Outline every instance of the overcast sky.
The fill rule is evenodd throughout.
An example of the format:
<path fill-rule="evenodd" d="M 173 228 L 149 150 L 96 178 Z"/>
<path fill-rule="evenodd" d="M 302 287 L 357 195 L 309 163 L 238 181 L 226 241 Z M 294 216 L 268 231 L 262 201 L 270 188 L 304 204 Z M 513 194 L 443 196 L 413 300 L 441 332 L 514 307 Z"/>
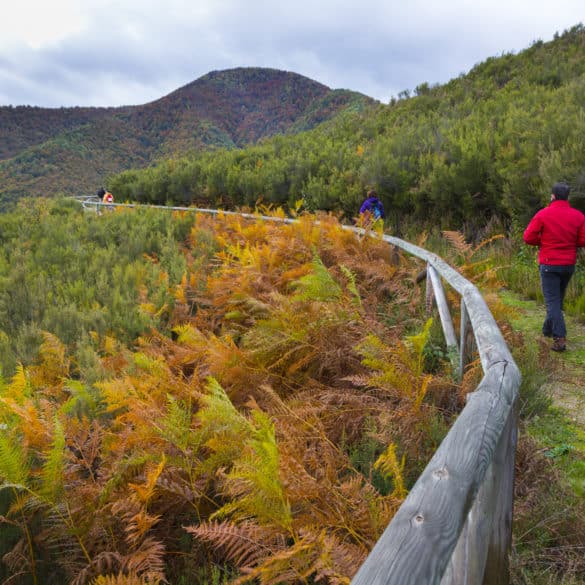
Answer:
<path fill-rule="evenodd" d="M 537 40 L 550 41 L 555 34 L 585 21 L 584 0 L 70 0 L 12 0 L 3 3 L 0 19 L 0 105 L 79 106 L 137 105 L 153 101 L 211 71 L 246 66 L 270 67 L 299 73 L 335 89 L 344 88 L 358 91 L 387 103 L 392 96 L 423 83 L 443 83 L 466 72 L 486 58 L 524 49 Z"/>

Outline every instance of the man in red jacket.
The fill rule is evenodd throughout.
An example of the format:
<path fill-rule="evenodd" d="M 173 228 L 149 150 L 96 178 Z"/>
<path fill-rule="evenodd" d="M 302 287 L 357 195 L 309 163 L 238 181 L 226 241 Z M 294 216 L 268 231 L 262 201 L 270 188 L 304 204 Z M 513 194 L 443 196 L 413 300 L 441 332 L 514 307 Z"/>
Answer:
<path fill-rule="evenodd" d="M 568 183 L 560 182 L 553 185 L 550 205 L 536 213 L 522 235 L 526 244 L 539 246 L 538 258 L 542 289 L 547 311 L 542 330 L 544 336 L 553 338 L 552 351 L 562 351 L 566 350 L 566 327 L 563 314 L 563 302 L 567 286 L 574 272 L 578 247 L 585 247 L 585 216 L 579 211 L 571 207 L 568 201 L 570 190 Z"/>

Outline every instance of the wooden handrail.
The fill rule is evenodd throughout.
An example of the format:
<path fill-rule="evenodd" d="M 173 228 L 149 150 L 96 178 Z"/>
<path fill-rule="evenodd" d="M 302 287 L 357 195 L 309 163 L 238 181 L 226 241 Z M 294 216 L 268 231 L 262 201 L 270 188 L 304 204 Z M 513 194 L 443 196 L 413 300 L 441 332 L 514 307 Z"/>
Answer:
<path fill-rule="evenodd" d="M 468 395 L 467 403 L 433 457 L 352 581 L 352 585 L 456 585 L 505 585 L 509 582 L 508 555 L 511 541 L 514 463 L 517 435 L 517 400 L 521 376 L 495 320 L 477 288 L 436 255 L 395 237 L 384 235 L 384 240 L 427 262 L 428 266 L 461 295 L 462 319 L 459 344 L 461 370 L 464 364 L 467 322 L 472 329 L 484 374 L 483 378 L 475 391 Z M 434 287 L 438 287 L 438 279 L 432 278 Z"/>
<path fill-rule="evenodd" d="M 495 320 L 477 288 L 437 255 L 396 237 L 383 235 L 383 240 L 425 261 L 439 312 L 447 346 L 459 353 L 459 369 L 462 374 L 466 359 L 468 327 L 472 332 L 484 374 L 476 390 L 468 395 L 466 404 L 437 450 L 386 529 L 352 580 L 353 585 L 506 585 L 509 580 L 508 559 L 511 537 L 514 467 L 517 433 L 517 401 L 521 376 Z M 461 328 L 457 341 L 442 287 L 441 278 L 461 296 Z M 299 220 L 189 207 L 143 206 L 171 210 L 233 215 L 292 223 Z M 108 204 L 95 201 L 82 203 L 96 209 L 100 207 L 140 207 L 133 204 Z M 359 234 L 374 234 L 362 228 L 342 226 Z"/>

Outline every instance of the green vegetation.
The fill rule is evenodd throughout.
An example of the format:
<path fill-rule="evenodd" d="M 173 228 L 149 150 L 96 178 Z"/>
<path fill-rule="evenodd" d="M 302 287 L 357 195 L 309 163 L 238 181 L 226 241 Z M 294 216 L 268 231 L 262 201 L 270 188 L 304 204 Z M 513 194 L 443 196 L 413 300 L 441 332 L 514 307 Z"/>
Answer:
<path fill-rule="evenodd" d="M 382 531 L 477 381 L 478 367 L 470 369 L 457 386 L 448 374 L 448 357 L 437 325 L 423 318 L 417 261 L 398 261 L 376 237 L 357 240 L 328 215 L 317 227 L 309 213 L 293 226 L 147 210 L 86 215 L 71 200 L 22 200 L 11 213 L 0 216 L 0 505 L 0 550 L 5 578 L 22 575 L 22 583 L 145 583 L 306 582 L 346 583 Z M 583 208 L 585 30 L 580 24 L 547 43 L 537 42 L 520 54 L 496 56 L 442 87 L 423 85 L 387 105 L 372 105 L 361 95 L 331 91 L 299 76 L 257 69 L 216 72 L 150 105 L 107 112 L 78 110 L 69 127 L 57 113 L 35 139 L 38 109 L 0 110 L 7 123 L 0 172 L 4 204 L 29 193 L 75 192 L 77 185 L 99 184 L 105 169 L 117 200 L 227 208 L 284 206 L 290 213 L 328 211 L 347 219 L 355 215 L 366 188 L 376 188 L 388 211 L 387 229 L 439 253 L 482 289 L 522 371 L 512 576 L 515 585 L 574 585 L 585 582 L 584 439 L 582 423 L 567 416 L 557 370 L 570 381 L 583 380 L 585 337 L 558 361 L 539 340 L 541 318 L 503 288 L 541 302 L 534 250 L 520 244 L 523 225 L 545 199 L 550 184 L 562 177 L 573 185 L 573 204 Z M 584 272 L 578 268 L 566 299 L 567 313 L 583 321 L 585 305 Z"/>
<path fill-rule="evenodd" d="M 582 552 L 585 542 L 585 421 L 581 389 L 584 372 L 583 351 L 585 347 L 585 327 L 569 317 L 568 327 L 571 333 L 571 350 L 561 358 L 552 354 L 540 333 L 544 312 L 541 302 L 535 303 L 508 292 L 500 296 L 514 312 L 511 321 L 514 328 L 514 356 L 523 374 L 520 401 L 521 422 L 516 467 L 516 474 L 512 573 L 514 585 L 579 585 L 585 582 L 585 565 Z"/>
<path fill-rule="evenodd" d="M 240 68 L 218 72 L 213 72 L 154 102 L 140 106 L 113 108 L 71 108 L 49 109 L 25 107 L 0 107 L 0 207 L 7 208 L 21 197 L 92 194 L 110 176 L 124 170 L 144 167 L 158 160 L 204 149 L 221 147 L 236 148 L 272 135 L 307 130 L 345 110 L 359 111 L 375 101 L 355 92 L 333 90 L 300 75 L 271 69 Z"/>
<path fill-rule="evenodd" d="M 549 43 L 538 42 L 519 54 L 492 58 L 442 87 L 419 86 L 415 96 L 355 113 L 345 112 L 307 133 L 264 140 L 261 144 L 238 150 L 220 150 L 181 158 L 141 172 L 131 171 L 111 179 L 108 186 L 122 199 L 163 203 L 167 202 L 223 206 L 253 205 L 257 202 L 293 206 L 301 199 L 309 212 L 321 209 L 343 212 L 348 218 L 354 216 L 367 187 L 374 187 L 382 197 L 394 231 L 401 234 L 405 216 L 419 223 L 437 222 L 444 228 L 459 229 L 469 234 L 496 215 L 509 225 L 522 225 L 543 204 L 551 184 L 562 177 L 572 183 L 575 205 L 582 206 L 585 182 L 581 161 L 585 158 L 585 119 L 582 114 L 583 92 L 585 85 L 585 31 L 580 24 Z"/>
<path fill-rule="evenodd" d="M 378 237 L 357 238 L 331 217 L 302 215 L 295 224 L 144 209 L 85 214 L 69 200 L 28 201 L 3 218 L 1 299 L 5 374 L 0 385 L 0 577 L 26 584 L 88 583 L 147 584 L 167 582 L 188 584 L 310 582 L 346 584 L 381 534 L 462 405 L 445 361 L 433 360 L 433 372 L 426 371 L 426 346 L 433 341 L 434 325 L 422 315 L 423 290 L 413 283 L 420 266 L 416 261 L 393 262 L 388 246 Z"/>
<path fill-rule="evenodd" d="M 102 335 L 112 335 L 128 343 L 153 326 L 165 329 L 166 319 L 174 301 L 168 290 L 168 278 L 177 281 L 185 271 L 185 261 L 180 250 L 194 220 L 192 213 L 181 219 L 172 219 L 170 214 L 147 210 L 131 218 L 127 214 L 109 213 L 105 218 L 84 214 L 78 202 L 63 200 L 53 202 L 24 200 L 14 213 L 0 215 L 0 364 L 5 375 L 13 375 L 17 363 L 30 364 L 37 353 L 42 340 L 41 331 L 49 331 L 82 354 L 87 348 L 91 331 Z M 144 311 L 143 301 L 147 298 L 156 304 L 156 311 Z"/>

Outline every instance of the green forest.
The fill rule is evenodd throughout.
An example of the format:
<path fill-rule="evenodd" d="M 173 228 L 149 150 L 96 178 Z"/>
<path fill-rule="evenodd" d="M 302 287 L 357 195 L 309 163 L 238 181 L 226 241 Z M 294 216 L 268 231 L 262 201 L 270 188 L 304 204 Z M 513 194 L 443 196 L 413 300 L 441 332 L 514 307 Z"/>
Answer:
<path fill-rule="evenodd" d="M 20 197 L 41 196 L 76 196 L 94 193 L 106 177 L 126 170 L 145 167 L 155 161 L 216 147 L 238 148 L 275 134 L 297 133 L 312 128 L 346 110 L 357 111 L 376 101 L 362 94 L 346 90 L 332 90 L 324 85 L 298 74 L 267 68 L 242 67 L 228 70 L 211 72 L 159 99 L 143 105 L 111 108 L 45 108 L 25 106 L 0 107 L 0 209 L 10 208 Z"/>
<path fill-rule="evenodd" d="M 313 119 L 305 110 L 298 126 L 248 145 L 227 142 L 188 152 L 184 144 L 150 168 L 113 173 L 105 182 L 117 202 L 153 203 L 170 209 L 114 206 L 93 213 L 55 191 L 44 197 L 18 197 L 0 216 L 0 580 L 8 585 L 208 585 L 349 584 L 482 377 L 481 364 L 473 359 L 461 379 L 454 374 L 437 317 L 427 311 L 422 263 L 389 247 L 379 236 L 389 232 L 437 253 L 479 287 L 524 373 L 520 415 L 537 420 L 549 403 L 535 390 L 542 357 L 531 354 L 524 339 L 509 325 L 513 313 L 499 298 L 505 288 L 541 300 L 534 250 L 521 246 L 520 234 L 527 220 L 546 202 L 551 184 L 563 178 L 571 184 L 573 205 L 584 208 L 585 30 L 580 24 L 548 43 L 538 42 L 520 53 L 493 57 L 443 86 L 423 84 L 387 103 L 335 108 L 336 96 L 322 95 Z M 538 502 L 544 484 L 561 483 L 554 471 L 535 480 L 535 445 L 522 436 L 517 499 L 520 522 L 540 513 L 531 551 L 514 551 L 514 585 L 576 585 L 584 574 L 579 559 L 585 542 L 585 522 L 577 523 L 583 504 L 577 503 L 566 523 L 552 522 Z M 344 227 L 356 220 L 357 210 L 368 189 L 377 190 L 388 216 L 358 236 Z M 584 273 L 579 265 L 566 298 L 566 313 L 585 319 Z M 171 210 L 172 205 L 253 211 L 252 217 Z M 255 132 L 262 124 L 255 111 L 242 130 Z M 294 223 L 267 220 L 260 215 L 297 219 Z M 457 317 L 459 299 L 449 294 L 448 301 Z M 81 135 L 74 149 L 91 152 Z M 568 567 L 576 580 L 562 580 Z"/>
<path fill-rule="evenodd" d="M 521 53 L 490 58 L 445 85 L 433 87 L 423 83 L 410 95 L 407 91 L 387 105 L 372 106 L 361 112 L 345 112 L 307 133 L 263 139 L 260 144 L 242 149 L 217 149 L 193 156 L 168 159 L 147 170 L 132 170 L 111 178 L 108 185 L 118 200 L 220 207 L 253 206 L 257 203 L 294 207 L 299 200 L 307 211 L 330 210 L 353 218 L 367 189 L 376 189 L 390 214 L 390 225 L 399 233 L 406 216 L 416 222 L 426 222 L 432 209 L 433 220 L 440 218 L 444 228 L 460 229 L 466 224 L 481 225 L 495 215 L 508 222 L 524 222 L 547 201 L 548 188 L 560 178 L 572 184 L 574 205 L 585 209 L 585 175 L 582 162 L 585 158 L 585 118 L 582 111 L 585 97 L 585 31 L 580 24 L 548 43 L 537 42 Z"/>

